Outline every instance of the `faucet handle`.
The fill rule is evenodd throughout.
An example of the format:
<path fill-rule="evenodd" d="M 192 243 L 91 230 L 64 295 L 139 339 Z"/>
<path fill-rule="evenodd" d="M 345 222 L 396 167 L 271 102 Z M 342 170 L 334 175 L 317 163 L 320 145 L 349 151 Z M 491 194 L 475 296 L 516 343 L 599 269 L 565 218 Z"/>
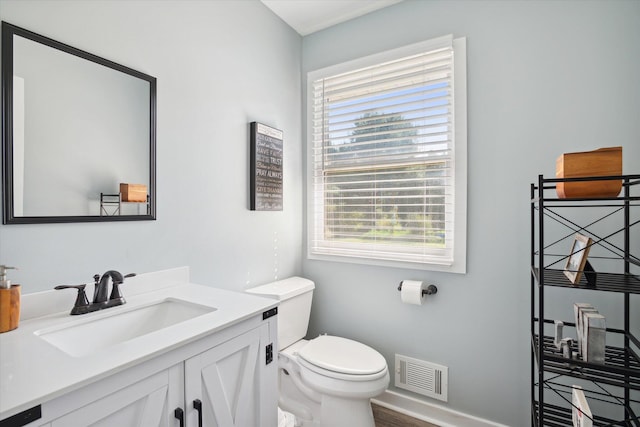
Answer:
<path fill-rule="evenodd" d="M 78 291 L 75 303 L 70 313 L 71 315 L 82 314 L 88 312 L 89 304 L 85 291 L 86 284 L 81 284 L 79 285 L 59 285 L 54 288 L 55 290 L 59 290 L 72 288 Z"/>

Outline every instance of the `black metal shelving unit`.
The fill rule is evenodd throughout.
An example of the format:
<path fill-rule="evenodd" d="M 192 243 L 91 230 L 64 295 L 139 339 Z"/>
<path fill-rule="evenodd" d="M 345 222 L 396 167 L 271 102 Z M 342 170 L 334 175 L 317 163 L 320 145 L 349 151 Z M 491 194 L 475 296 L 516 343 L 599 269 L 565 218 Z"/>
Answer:
<path fill-rule="evenodd" d="M 114 194 L 110 194 L 100 193 L 100 216 L 107 216 L 120 215 L 121 209 L 121 193 Z"/>
<path fill-rule="evenodd" d="M 149 215 L 151 214 L 151 210 L 149 194 L 146 198 L 146 202 L 133 202 L 123 201 L 121 193 L 112 194 L 100 193 L 100 216 L 116 216 L 122 214 L 122 204 L 128 203 L 135 204 L 146 204 L 146 214 Z"/>
<path fill-rule="evenodd" d="M 531 404 L 532 426 L 572 427 L 571 384 L 579 381 L 593 408 L 593 426 L 627 426 L 640 427 L 640 325 L 640 245 L 640 175 L 576 178 L 545 178 L 540 174 L 537 183 L 531 184 Z M 562 320 L 565 327 L 574 328 L 575 323 L 559 319 L 545 318 L 545 288 L 567 288 L 566 301 L 581 302 L 571 297 L 572 288 L 612 294 L 620 306 L 621 325 L 607 325 L 605 359 L 604 364 L 593 363 L 574 358 L 568 359 L 554 346 L 554 338 L 548 334 L 554 320 Z M 562 199 L 556 195 L 556 185 L 561 182 L 608 180 L 622 180 L 622 191 L 618 197 L 591 199 Z M 572 284 L 564 274 L 564 266 L 570 254 L 566 250 L 577 233 L 592 238 L 589 256 L 595 267 L 595 283 L 587 281 L 585 273 L 577 284 Z M 567 307 L 567 314 L 573 314 L 573 307 Z M 571 350 L 578 350 L 575 342 Z"/>

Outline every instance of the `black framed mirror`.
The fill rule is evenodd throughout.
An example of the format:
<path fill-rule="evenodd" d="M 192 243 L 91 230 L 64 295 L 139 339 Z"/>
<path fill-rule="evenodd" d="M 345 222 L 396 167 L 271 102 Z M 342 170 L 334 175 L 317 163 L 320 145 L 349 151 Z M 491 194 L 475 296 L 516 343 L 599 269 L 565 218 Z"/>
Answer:
<path fill-rule="evenodd" d="M 155 220 L 156 214 L 156 78 L 143 73 L 6 22 L 2 22 L 2 104 L 3 224 Z"/>

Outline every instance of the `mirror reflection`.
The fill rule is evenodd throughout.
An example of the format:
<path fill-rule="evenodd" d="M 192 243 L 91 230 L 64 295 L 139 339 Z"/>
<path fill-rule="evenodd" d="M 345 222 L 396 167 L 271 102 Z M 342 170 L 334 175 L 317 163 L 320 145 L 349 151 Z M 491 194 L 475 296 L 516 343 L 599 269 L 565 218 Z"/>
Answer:
<path fill-rule="evenodd" d="M 5 126 L 3 130 L 4 157 L 4 223 L 100 221 L 146 219 L 155 219 L 155 78 L 3 22 L 3 99 Z"/>

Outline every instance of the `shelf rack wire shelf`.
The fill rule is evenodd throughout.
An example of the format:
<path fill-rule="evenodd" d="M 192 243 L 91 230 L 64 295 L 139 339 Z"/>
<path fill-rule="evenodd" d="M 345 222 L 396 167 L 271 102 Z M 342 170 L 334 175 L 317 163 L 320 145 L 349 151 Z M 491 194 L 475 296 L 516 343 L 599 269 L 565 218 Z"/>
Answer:
<path fill-rule="evenodd" d="M 123 200 L 121 193 L 112 194 L 100 193 L 100 216 L 117 216 L 122 214 L 122 208 L 123 204 L 146 204 L 146 215 L 151 215 L 151 211 L 150 198 L 147 194 L 146 201 L 140 202 L 131 202 Z"/>
<path fill-rule="evenodd" d="M 637 336 L 638 325 L 631 326 L 631 294 L 640 299 L 640 259 L 637 255 L 637 239 L 632 245 L 632 232 L 640 231 L 640 175 L 573 178 L 545 178 L 540 174 L 537 183 L 531 184 L 531 399 L 532 426 L 572 426 L 571 381 L 576 381 L 592 386 L 584 389 L 589 400 L 606 402 L 619 408 L 612 417 L 610 409 L 604 414 L 593 413 L 593 426 L 627 426 L 640 427 L 639 409 L 640 402 L 640 341 Z M 607 327 L 607 339 L 621 346 L 607 345 L 603 365 L 574 358 L 568 360 L 556 348 L 553 337 L 545 335 L 545 325 L 553 324 L 554 319 L 545 319 L 545 287 L 579 289 L 622 295 L 622 328 Z M 589 256 L 595 263 L 600 258 L 617 263 L 613 272 L 596 270 L 595 283 L 587 281 L 584 273 L 578 283 L 572 284 L 565 275 L 563 267 L 570 255 L 553 253 L 552 249 L 573 238 L 577 232 L 592 237 L 592 248 L 597 247 L 607 256 Z M 618 197 L 599 198 L 561 199 L 556 194 L 556 184 L 562 182 L 612 180 L 622 180 L 623 190 Z M 596 219 L 580 224 L 585 220 L 571 211 L 584 209 L 599 212 Z M 617 227 L 602 227 L 603 220 L 618 223 Z M 555 225 L 551 232 L 545 230 L 545 221 Z M 565 322 L 565 326 L 575 327 L 575 323 Z M 572 351 L 577 351 L 577 345 L 573 344 Z"/>

